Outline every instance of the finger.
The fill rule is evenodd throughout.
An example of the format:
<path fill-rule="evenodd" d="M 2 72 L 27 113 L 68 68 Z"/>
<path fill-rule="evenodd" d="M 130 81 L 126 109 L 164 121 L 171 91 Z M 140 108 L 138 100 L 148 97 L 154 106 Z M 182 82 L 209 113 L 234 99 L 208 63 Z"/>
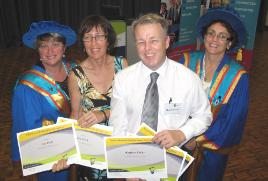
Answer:
<path fill-rule="evenodd" d="M 52 167 L 52 172 L 56 172 L 56 162 Z"/>

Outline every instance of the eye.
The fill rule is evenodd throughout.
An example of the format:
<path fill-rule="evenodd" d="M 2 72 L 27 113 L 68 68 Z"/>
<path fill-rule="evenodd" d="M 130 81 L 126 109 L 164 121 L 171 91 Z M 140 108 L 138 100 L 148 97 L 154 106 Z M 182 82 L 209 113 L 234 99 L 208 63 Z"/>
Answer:
<path fill-rule="evenodd" d="M 152 44 L 156 44 L 160 41 L 157 39 L 152 39 L 151 42 Z"/>
<path fill-rule="evenodd" d="M 39 48 L 46 48 L 48 46 L 46 44 L 42 43 L 39 45 Z"/>
<path fill-rule="evenodd" d="M 105 40 L 106 36 L 107 35 L 97 35 L 95 36 L 96 40 L 102 41 Z"/>
<path fill-rule="evenodd" d="M 214 36 L 215 34 L 215 32 L 213 31 L 207 31 L 206 34 L 208 36 Z"/>
<path fill-rule="evenodd" d="M 218 35 L 220 39 L 224 41 L 228 39 L 227 35 L 225 34 L 220 34 Z"/>
<path fill-rule="evenodd" d="M 92 36 L 84 36 L 83 39 L 83 41 L 91 41 L 92 40 Z"/>
<path fill-rule="evenodd" d="M 53 46 L 56 47 L 62 46 L 61 45 L 61 43 L 59 42 L 53 42 Z"/>
<path fill-rule="evenodd" d="M 136 44 L 137 46 L 141 46 L 145 44 L 145 41 L 137 41 Z"/>

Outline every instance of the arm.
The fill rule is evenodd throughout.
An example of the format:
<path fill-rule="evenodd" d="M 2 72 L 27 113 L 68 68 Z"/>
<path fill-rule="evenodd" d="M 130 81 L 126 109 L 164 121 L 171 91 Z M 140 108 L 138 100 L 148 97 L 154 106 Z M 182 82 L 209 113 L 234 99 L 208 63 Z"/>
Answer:
<path fill-rule="evenodd" d="M 211 124 L 212 120 L 212 116 L 211 109 L 207 96 L 204 91 L 200 80 L 198 76 L 195 73 L 195 80 L 192 85 L 191 92 L 188 93 L 190 97 L 188 101 L 190 101 L 189 104 L 190 117 L 180 129 L 185 135 L 186 139 L 184 143 L 183 144 L 192 138 L 201 134 L 205 132 Z"/>
<path fill-rule="evenodd" d="M 79 115 L 80 104 L 81 96 L 78 85 L 76 77 L 73 71 L 71 71 L 69 75 L 68 82 L 68 87 L 69 93 L 71 104 L 71 113 L 70 117 L 74 119 L 78 119 Z"/>
<path fill-rule="evenodd" d="M 117 136 L 121 135 L 122 136 L 128 135 L 127 134 L 127 117 L 126 110 L 127 106 L 125 102 L 123 93 L 125 92 L 122 87 L 122 83 L 119 79 L 118 76 L 115 76 L 114 82 L 113 84 L 113 88 L 111 100 L 111 114 L 110 119 L 109 121 L 110 125 L 114 127 L 113 134 Z M 116 74 L 119 75 L 120 73 Z"/>
<path fill-rule="evenodd" d="M 17 138 L 16 134 L 23 131 L 32 129 L 43 126 L 42 125 L 42 105 L 41 107 L 42 100 L 39 94 L 30 88 L 24 85 L 18 85 L 14 91 L 14 92 L 12 100 L 12 122 L 13 120 L 12 129 L 12 159 L 16 161 L 20 160 L 19 152 L 18 147 Z"/>
<path fill-rule="evenodd" d="M 126 58 L 123 58 L 123 62 L 122 65 L 123 69 L 127 67 L 128 67 L 128 62 Z"/>

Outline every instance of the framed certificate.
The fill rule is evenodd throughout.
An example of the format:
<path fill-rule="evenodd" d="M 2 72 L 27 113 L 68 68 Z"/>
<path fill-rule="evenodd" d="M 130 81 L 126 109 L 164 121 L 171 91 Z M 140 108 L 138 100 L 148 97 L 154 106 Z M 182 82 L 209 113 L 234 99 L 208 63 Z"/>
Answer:
<path fill-rule="evenodd" d="M 105 155 L 107 162 L 107 174 L 108 178 L 167 178 L 166 163 L 166 158 L 165 149 L 154 143 L 152 143 L 152 137 L 144 136 L 140 136 L 136 137 L 105 137 Z"/>
<path fill-rule="evenodd" d="M 52 168 L 53 164 L 62 159 L 68 159 L 68 164 L 75 163 L 79 157 L 77 147 L 77 143 L 74 136 L 75 135 L 73 123 L 63 123 L 61 124 L 56 124 L 23 132 L 17 134 L 18 144 L 20 153 L 22 169 L 24 176 L 29 175 L 40 172 L 49 170 Z"/>

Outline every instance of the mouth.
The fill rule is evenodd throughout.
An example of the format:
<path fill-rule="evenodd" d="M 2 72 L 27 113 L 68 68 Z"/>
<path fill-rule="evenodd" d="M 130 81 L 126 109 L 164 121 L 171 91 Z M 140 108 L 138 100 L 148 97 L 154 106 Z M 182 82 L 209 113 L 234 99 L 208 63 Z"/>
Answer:
<path fill-rule="evenodd" d="M 100 48 L 94 48 L 90 49 L 92 51 L 90 52 L 96 53 L 100 51 Z"/>
<path fill-rule="evenodd" d="M 52 56 L 47 56 L 46 58 L 49 60 L 53 60 L 58 56 L 54 55 Z"/>
<path fill-rule="evenodd" d="M 209 46 L 209 47 L 217 49 L 218 47 L 218 45 L 214 43 L 210 43 Z"/>
<path fill-rule="evenodd" d="M 145 53 L 145 56 L 148 57 L 152 57 L 156 54 L 152 52 L 148 52 L 150 53 Z"/>

